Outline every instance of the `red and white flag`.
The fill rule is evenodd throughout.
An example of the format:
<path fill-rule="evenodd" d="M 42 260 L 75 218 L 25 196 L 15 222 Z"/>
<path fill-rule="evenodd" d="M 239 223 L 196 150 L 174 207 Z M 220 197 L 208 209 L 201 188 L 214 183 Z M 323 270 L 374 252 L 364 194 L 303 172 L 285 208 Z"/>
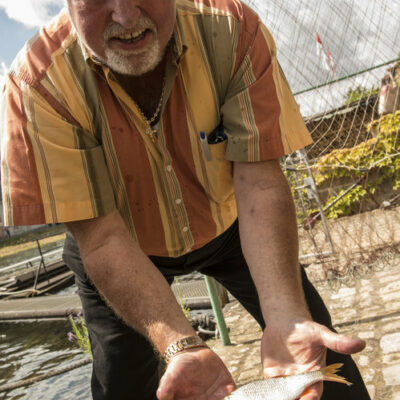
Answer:
<path fill-rule="evenodd" d="M 317 32 L 316 36 L 317 40 L 317 53 L 321 60 L 324 68 L 332 73 L 333 78 L 336 79 L 336 65 L 329 48 L 325 48 L 320 37 Z"/>

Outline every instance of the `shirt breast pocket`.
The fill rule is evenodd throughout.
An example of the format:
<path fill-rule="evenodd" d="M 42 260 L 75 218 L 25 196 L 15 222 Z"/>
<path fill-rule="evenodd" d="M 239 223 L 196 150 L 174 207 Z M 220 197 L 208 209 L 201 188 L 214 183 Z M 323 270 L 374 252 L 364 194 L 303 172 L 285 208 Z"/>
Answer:
<path fill-rule="evenodd" d="M 227 137 L 223 131 L 223 127 L 221 123 L 218 127 L 207 136 L 208 147 L 210 152 L 210 160 L 206 160 L 205 162 L 209 184 L 209 188 L 208 193 L 211 199 L 218 203 L 223 203 L 230 199 L 233 194 L 233 163 L 225 159 L 225 155 L 228 141 L 227 142 Z"/>

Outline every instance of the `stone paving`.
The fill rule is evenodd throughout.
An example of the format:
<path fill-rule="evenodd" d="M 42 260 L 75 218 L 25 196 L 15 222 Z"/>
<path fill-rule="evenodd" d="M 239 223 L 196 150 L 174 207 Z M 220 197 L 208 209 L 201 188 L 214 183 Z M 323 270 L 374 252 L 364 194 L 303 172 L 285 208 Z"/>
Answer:
<path fill-rule="evenodd" d="M 358 276 L 354 276 L 345 283 L 340 281 L 327 284 L 327 280 L 321 279 L 321 271 L 317 265 L 306 269 L 309 276 L 316 286 L 330 310 L 335 327 L 339 332 L 360 337 L 367 341 L 367 346 L 364 351 L 354 356 L 365 381 L 372 399 L 379 400 L 400 400 L 400 256 L 394 256 L 385 262 L 365 270 Z M 243 309 L 237 301 L 233 301 L 225 306 L 224 313 L 227 324 L 230 329 L 231 346 L 224 347 L 220 341 L 216 340 L 209 341 L 210 346 L 217 352 L 227 365 L 235 380 L 239 386 L 262 377 L 259 352 L 261 331 L 254 319 Z"/>

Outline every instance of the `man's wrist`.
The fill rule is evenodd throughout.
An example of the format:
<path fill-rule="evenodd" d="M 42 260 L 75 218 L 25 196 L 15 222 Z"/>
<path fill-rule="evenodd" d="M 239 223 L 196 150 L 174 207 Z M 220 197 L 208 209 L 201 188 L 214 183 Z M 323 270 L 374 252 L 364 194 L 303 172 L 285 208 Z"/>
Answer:
<path fill-rule="evenodd" d="M 292 322 L 295 321 L 312 320 L 310 312 L 307 305 L 303 305 L 291 306 L 287 305 L 286 307 L 281 304 L 276 306 L 272 305 L 265 310 L 263 310 L 263 314 L 265 321 L 267 325 L 272 324 L 274 325 L 285 324 L 290 321 Z"/>
<path fill-rule="evenodd" d="M 168 346 L 163 355 L 164 358 L 167 363 L 176 355 L 186 350 L 202 347 L 208 348 L 208 346 L 197 334 L 192 336 L 186 337 L 172 343 Z"/>

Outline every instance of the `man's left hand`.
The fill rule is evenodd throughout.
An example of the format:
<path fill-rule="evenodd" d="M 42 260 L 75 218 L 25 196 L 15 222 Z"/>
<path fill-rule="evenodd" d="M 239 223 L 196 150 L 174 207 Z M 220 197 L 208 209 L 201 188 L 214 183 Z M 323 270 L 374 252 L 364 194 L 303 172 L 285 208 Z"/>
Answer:
<path fill-rule="evenodd" d="M 326 352 L 327 348 L 338 353 L 351 354 L 361 351 L 365 346 L 365 342 L 360 339 L 355 339 L 342 335 L 336 334 L 324 326 L 307 319 L 302 318 L 287 324 L 269 324 L 263 333 L 261 349 L 262 355 L 263 369 L 265 378 L 290 375 L 320 369 L 325 366 Z M 310 387 L 306 394 L 301 397 L 301 400 L 319 400 L 322 394 L 323 386 L 322 382 Z"/>

